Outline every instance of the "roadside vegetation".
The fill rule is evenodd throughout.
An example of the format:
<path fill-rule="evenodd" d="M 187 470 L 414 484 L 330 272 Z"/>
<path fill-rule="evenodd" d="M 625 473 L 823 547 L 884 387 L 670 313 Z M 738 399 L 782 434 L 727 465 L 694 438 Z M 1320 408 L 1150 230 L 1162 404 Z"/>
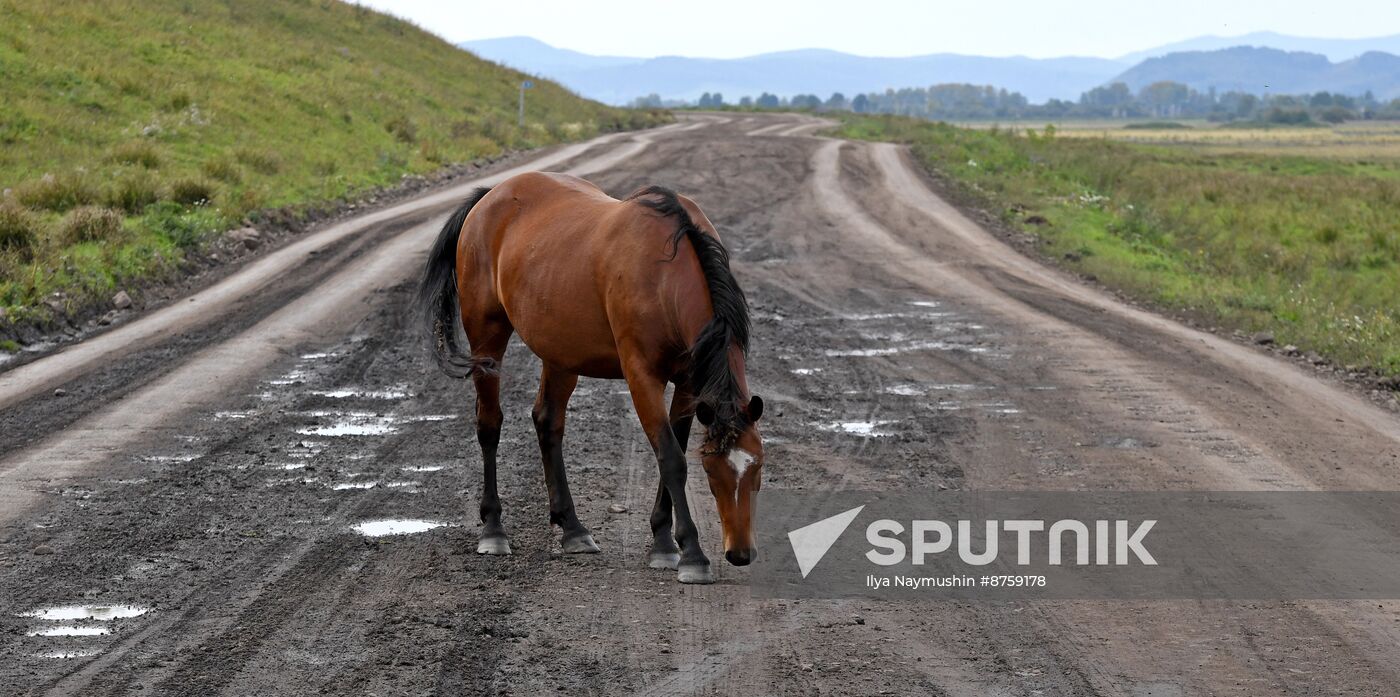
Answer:
<path fill-rule="evenodd" d="M 186 256 L 217 233 L 275 209 L 301 209 L 339 200 L 448 165 L 612 131 L 649 126 L 671 118 L 663 113 L 616 109 L 582 99 L 553 83 L 536 79 L 527 96 L 527 126 L 516 127 L 516 87 L 526 76 L 473 56 L 404 21 L 338 1 L 247 0 L 234 3 L 194 3 L 171 0 L 91 3 L 0 0 L 0 277 L 0 327 L 42 322 L 111 297 L 117 289 L 177 272 Z"/>
<path fill-rule="evenodd" d="M 1246 332 L 1271 332 L 1278 342 L 1317 352 L 1338 364 L 1391 376 L 1400 375 L 1400 157 L 1320 157 L 1202 150 L 1190 144 L 1150 145 L 1064 136 L 1052 126 L 1043 129 L 967 128 L 897 117 L 842 114 L 843 137 L 908 143 L 917 157 L 1011 227 L 1040 238 L 1046 250 L 1067 265 L 1138 297 Z"/>

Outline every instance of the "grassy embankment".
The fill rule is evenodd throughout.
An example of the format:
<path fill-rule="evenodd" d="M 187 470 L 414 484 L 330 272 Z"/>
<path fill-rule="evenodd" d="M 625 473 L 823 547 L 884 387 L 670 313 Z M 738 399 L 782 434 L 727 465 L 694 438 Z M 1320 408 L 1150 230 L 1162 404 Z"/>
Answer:
<path fill-rule="evenodd" d="M 1279 341 L 1317 352 L 1333 361 L 1387 375 L 1400 375 L 1400 157 L 1299 156 L 1206 150 L 1190 145 L 1143 145 L 1098 138 L 1073 138 L 1048 130 L 969 129 L 906 119 L 847 115 L 841 130 L 846 137 L 907 143 L 930 168 L 951 179 L 984 208 L 1000 215 L 1009 225 L 1042 238 L 1047 250 L 1066 264 L 1136 296 L 1240 330 L 1273 332 Z"/>
<path fill-rule="evenodd" d="M 0 0 L 0 214 L 0 324 L 38 320 L 106 299 L 121 286 L 175 273 L 187 253 L 215 233 L 272 207 L 302 207 L 336 200 L 448 164 L 667 120 L 666 114 L 620 110 L 578 98 L 552 82 L 537 80 L 527 96 L 527 127 L 516 128 L 516 89 L 523 75 L 469 55 L 405 21 L 335 1 L 243 0 L 233 3 L 163 1 L 96 3 Z"/>

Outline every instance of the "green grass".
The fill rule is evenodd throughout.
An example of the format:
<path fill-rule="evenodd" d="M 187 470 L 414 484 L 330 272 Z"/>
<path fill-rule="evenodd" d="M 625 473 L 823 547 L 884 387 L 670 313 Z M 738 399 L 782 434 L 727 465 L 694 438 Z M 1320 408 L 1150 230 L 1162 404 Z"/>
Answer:
<path fill-rule="evenodd" d="M 898 118 L 847 115 L 840 130 L 845 137 L 907 143 L 930 168 L 952 179 L 974 200 L 1013 227 L 1042 238 L 1048 251 L 1066 264 L 1134 295 L 1244 331 L 1271 330 L 1280 342 L 1314 350 L 1336 362 L 1391 375 L 1400 374 L 1400 161 L 1206 152 L 1189 147 L 1155 146 L 1059 136 L 1052 130 L 970 129 Z M 1048 225 L 1029 224 L 1031 215 L 1046 218 Z"/>
<path fill-rule="evenodd" d="M 102 2 L 0 0 L 0 190 L 7 190 L 0 202 L 0 322 L 41 321 L 51 312 L 44 300 L 57 291 L 69 309 L 104 299 L 121 286 L 177 272 L 186 253 L 218 232 L 275 207 L 303 208 L 394 184 L 406 174 L 430 172 L 447 164 L 667 121 L 666 114 L 615 109 L 576 97 L 554 83 L 538 79 L 528 94 L 527 126 L 516 127 L 516 93 L 521 74 L 481 60 L 404 21 L 340 2 L 279 0 Z M 111 230 L 111 215 L 91 207 L 120 212 L 120 230 Z"/>

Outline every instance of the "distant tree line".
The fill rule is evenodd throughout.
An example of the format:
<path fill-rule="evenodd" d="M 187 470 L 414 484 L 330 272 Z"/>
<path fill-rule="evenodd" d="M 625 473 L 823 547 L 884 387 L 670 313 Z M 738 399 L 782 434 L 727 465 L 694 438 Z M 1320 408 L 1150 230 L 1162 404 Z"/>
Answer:
<path fill-rule="evenodd" d="M 663 100 L 655 94 L 634 100 L 633 107 L 694 107 L 713 109 L 736 106 L 741 108 L 828 111 L 889 114 L 941 120 L 1049 119 L 1203 118 L 1215 121 L 1252 121 L 1285 124 L 1334 123 L 1362 119 L 1400 119 L 1400 97 L 1383 103 L 1368 92 L 1360 97 L 1322 91 L 1309 95 L 1256 95 L 1240 91 L 1199 91 L 1180 83 L 1165 81 L 1151 84 L 1134 93 L 1125 83 L 1117 82 L 1084 92 L 1078 101 L 1052 99 L 1043 104 L 1033 104 L 1022 94 L 991 86 L 964 84 L 941 84 L 923 88 L 890 89 L 847 97 L 838 92 L 825 99 L 811 93 L 782 97 L 765 92 L 757 97 L 745 96 L 735 103 L 726 102 L 722 94 L 705 92 L 697 102 Z"/>

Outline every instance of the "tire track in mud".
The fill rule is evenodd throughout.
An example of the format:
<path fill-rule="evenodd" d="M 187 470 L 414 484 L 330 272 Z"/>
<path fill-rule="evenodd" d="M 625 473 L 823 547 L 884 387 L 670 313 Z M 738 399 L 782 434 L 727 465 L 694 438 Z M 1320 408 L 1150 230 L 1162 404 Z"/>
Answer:
<path fill-rule="evenodd" d="M 1218 388 L 1220 381 L 1216 378 L 1216 389 L 1201 385 L 1189 386 L 1191 399 L 1181 387 L 1152 397 L 1158 404 L 1148 408 L 1146 414 L 1174 412 L 1173 418 L 1180 424 L 1196 424 L 1175 428 L 1176 432 L 1203 452 L 1220 449 L 1218 443 L 1228 444 L 1232 440 L 1249 440 L 1255 437 L 1241 433 L 1241 426 L 1245 426 L 1250 422 L 1231 419 L 1228 425 L 1222 421 L 1214 421 L 1202 428 L 1198 418 L 1207 411 L 1216 411 L 1220 408 L 1210 402 L 1223 396 L 1234 400 L 1234 409 L 1246 404 L 1250 400 L 1270 397 L 1271 393 L 1248 383 L 1238 386 L 1225 382 L 1231 388 L 1223 391 Z M 1080 632 L 1069 631 L 1065 617 L 1086 616 L 1098 619 L 1097 625 L 1092 621 L 1081 621 L 1081 625 L 1113 627 L 1115 613 L 1106 608 L 1091 604 L 1032 604 L 1040 624 L 1056 628 L 1046 637 L 1053 643 L 1068 649 L 1066 655 L 1072 663 L 1083 666 L 1094 678 L 1093 683 L 1113 693 L 1118 691 L 1112 686 L 1121 683 L 1122 666 L 1118 664 L 1126 658 L 1120 653 L 1112 659 L 1093 658 L 1094 653 L 1081 646 L 1074 646 L 1074 639 Z M 1022 275 L 1012 287 L 1025 289 L 1018 292 L 992 282 L 984 297 L 990 299 L 1003 292 L 1014 302 L 1019 302 L 1046 317 L 1066 323 L 1080 331 L 1099 332 L 1103 326 L 1112 326 L 1112 319 L 1105 320 L 1102 301 L 1086 313 L 1079 310 L 1078 300 L 1089 300 L 1084 293 L 1072 294 L 1069 299 L 1057 295 L 1058 290 L 1047 292 L 1043 286 L 1036 286 Z M 1331 467 L 1320 472 L 1321 478 L 1309 481 L 1306 477 L 1316 476 L 1317 468 L 1306 474 L 1290 469 L 1286 459 L 1289 453 L 1306 452 L 1309 447 L 1295 441 L 1286 445 L 1271 444 L 1272 462 L 1262 469 L 1257 470 L 1255 487 L 1271 488 L 1288 482 L 1294 487 L 1315 488 L 1318 481 L 1327 482 L 1329 486 L 1338 486 L 1356 488 L 1358 480 L 1363 483 L 1359 488 L 1386 488 L 1390 482 L 1388 474 L 1380 474 L 1381 479 L 1374 479 L 1379 473 L 1364 469 L 1335 474 Z M 1210 373 L 1204 366 L 1211 365 L 1187 357 L 1184 361 L 1180 351 L 1175 355 L 1163 353 L 1160 344 L 1152 344 L 1152 336 L 1133 335 L 1120 326 L 1113 329 L 1113 333 L 1099 337 L 1099 343 L 1114 343 L 1130 336 L 1134 338 L 1122 344 L 1124 349 L 1134 351 L 1134 360 L 1143 355 L 1152 356 L 1157 365 L 1146 370 L 1163 370 L 1159 365 L 1183 364 L 1170 373 L 1171 377 L 1161 381 L 1170 384 L 1176 382 L 1183 375 L 1191 375 L 1200 372 Z M 1283 626 L 1308 627 L 1311 631 L 1302 636 L 1310 636 L 1319 629 L 1317 618 L 1285 602 L 1283 611 L 1275 610 L 1271 616 L 1268 605 L 1262 608 L 1237 609 L 1226 603 L 1217 604 L 1215 612 L 1219 613 L 1222 608 L 1241 627 L 1277 625 Z M 1353 684 L 1360 686 L 1382 684 L 1389 679 L 1381 677 L 1388 671 L 1377 671 L 1384 663 L 1377 654 L 1368 660 L 1363 657 L 1367 651 L 1349 656 L 1338 656 L 1338 662 L 1347 668 L 1329 670 L 1327 683 L 1332 685 Z M 1182 619 L 1202 616 L 1175 612 L 1172 608 L 1179 607 L 1181 603 L 1163 603 L 1154 607 L 1150 604 L 1125 604 L 1132 606 L 1139 623 L 1158 627 L 1158 636 L 1187 635 L 1192 621 Z M 1275 651 L 1274 647 L 1262 648 L 1247 640 L 1256 630 L 1244 632 L 1245 640 L 1239 649 L 1248 654 L 1234 668 L 1224 664 L 1217 667 L 1222 673 L 1214 677 L 1222 682 L 1248 682 L 1251 678 L 1250 673 L 1259 669 L 1244 667 L 1250 664 L 1265 664 L 1275 661 L 1268 652 Z M 1225 452 L 1228 459 L 1221 461 L 1223 472 L 1232 474 L 1251 460 L 1257 461 L 1258 453 L 1266 446 L 1256 445 L 1268 440 L 1254 440 L 1255 448 L 1235 451 L 1235 456 Z M 1369 440 L 1373 442 L 1356 451 L 1350 463 L 1363 463 L 1367 460 L 1361 453 L 1378 445 L 1383 450 L 1389 446 L 1375 443 L 1371 434 L 1356 435 L 1354 428 L 1352 437 L 1358 440 L 1338 448 L 1345 451 Z M 968 269 L 983 279 L 1005 279 L 995 260 L 983 255 L 982 260 L 988 267 L 952 267 L 956 270 Z M 1346 625 L 1372 625 L 1377 624 L 1362 618 L 1358 619 L 1353 612 L 1346 622 L 1337 623 L 1321 632 L 1339 637 L 1347 635 Z M 1291 694 L 1300 690 L 1310 692 L 1311 688 L 1302 686 L 1299 680 L 1275 680 L 1276 690 Z M 1161 681 L 1150 683 L 1152 689 L 1174 689 L 1178 677 L 1166 672 Z M 883 172 L 888 185 L 889 166 L 895 159 L 889 146 L 871 146 L 885 151 Z M 1178 486 L 1172 488 L 1197 488 L 1203 486 L 1200 474 L 1193 473 Z M 1314 439 L 1319 431 L 1311 424 L 1300 427 L 1296 423 L 1290 433 L 1305 434 Z M 1361 609 L 1365 603 L 1320 603 L 1323 607 Z M 1118 414 L 1105 414 L 1097 420 L 1111 424 L 1111 417 L 1134 411 L 1130 405 Z M 1004 250 L 1014 262 L 1010 266 L 1029 263 L 1012 252 Z M 1378 638 L 1379 645 L 1392 644 L 1394 631 L 1390 625 L 1390 637 Z M 957 258 L 975 257 L 976 253 L 963 251 L 951 255 Z M 1385 440 L 1390 429 L 1383 424 L 1376 434 Z M 1349 396 L 1332 396 L 1327 402 L 1355 400 Z M 1333 390 L 1312 380 L 1310 389 Z M 1370 663 L 1366 671 L 1356 672 L 1356 663 Z M 1077 352 L 1079 361 L 1099 354 Z M 1336 456 L 1336 445 L 1330 443 L 1322 447 Z M 1359 420 L 1368 427 L 1375 424 L 1373 417 Z M 1124 314 L 1134 320 L 1141 311 L 1131 310 Z M 1350 403 L 1342 413 L 1351 413 L 1358 405 Z M 1137 399 L 1153 393 L 1137 389 Z M 1144 463 L 1156 468 L 1160 467 L 1160 459 Z M 1363 410 L 1371 409 L 1370 405 L 1361 402 L 1359 408 Z M 1287 630 L 1273 630 L 1284 636 L 1290 635 Z M 935 225 L 942 225 L 943 219 L 935 216 Z M 1295 379 L 1293 375 L 1285 375 L 1284 382 Z M 1394 609 L 1390 608 L 1384 613 L 1394 617 Z M 1265 425 L 1261 427 L 1267 433 L 1269 419 L 1265 419 Z M 1314 414 L 1307 414 L 1304 419 L 1316 418 Z M 1190 405 L 1185 412 L 1181 410 L 1181 405 Z M 928 215 L 926 206 L 918 209 Z M 1230 359 L 1238 361 L 1238 356 L 1231 354 Z M 1219 376 L 1219 368 L 1214 366 L 1215 375 Z M 1116 379 L 1120 381 L 1129 376 L 1121 375 Z M 904 229 L 909 230 L 918 228 L 905 225 Z M 908 167 L 907 163 L 900 159 L 899 164 Z M 901 187 L 890 187 L 890 190 L 899 191 Z M 1334 429 L 1324 426 L 1324 432 Z M 1110 669 L 1108 665 L 1114 665 L 1118 670 Z M 1204 396 L 1208 399 L 1203 402 L 1198 400 Z M 1352 689 L 1370 689 L 1365 686 Z M 1163 321 L 1154 318 L 1154 323 Z"/>

